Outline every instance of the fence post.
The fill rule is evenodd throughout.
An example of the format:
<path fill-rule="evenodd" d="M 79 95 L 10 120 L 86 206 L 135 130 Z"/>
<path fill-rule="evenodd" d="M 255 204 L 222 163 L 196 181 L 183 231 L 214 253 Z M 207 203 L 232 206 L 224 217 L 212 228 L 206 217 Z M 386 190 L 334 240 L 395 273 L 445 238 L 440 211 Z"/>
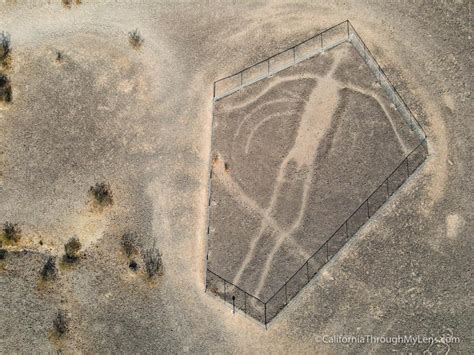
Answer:
<path fill-rule="evenodd" d="M 310 281 L 309 274 L 309 264 L 307 260 L 306 264 L 307 268 L 307 273 L 308 283 Z"/>
<path fill-rule="evenodd" d="M 370 212 L 369 203 L 369 199 L 367 199 L 366 203 L 367 201 L 367 211 L 368 219 L 370 219 Z"/>
<path fill-rule="evenodd" d="M 293 55 L 294 63 L 293 64 L 297 63 L 296 62 L 296 54 L 295 47 L 293 47 Z"/>
<path fill-rule="evenodd" d="M 246 303 L 247 305 L 246 300 L 246 294 L 248 293 L 244 292 L 244 313 L 247 314 L 246 310 L 247 312 L 247 310 Z"/>
<path fill-rule="evenodd" d="M 267 76 L 271 75 L 270 74 L 270 60 L 267 60 Z"/>
<path fill-rule="evenodd" d="M 329 249 L 328 244 L 329 244 L 327 240 L 326 244 L 326 248 L 327 256 L 326 262 L 330 261 L 329 260 Z"/>
<path fill-rule="evenodd" d="M 243 84 L 243 71 L 241 71 L 240 74 L 240 86 L 244 85 Z"/>
<path fill-rule="evenodd" d="M 320 34 L 321 38 L 321 50 L 322 52 L 324 47 L 323 44 L 323 33 Z"/>
<path fill-rule="evenodd" d="M 349 37 L 349 20 L 346 20 L 347 30 L 347 37 L 349 40 L 350 35 Z"/>
<path fill-rule="evenodd" d="M 288 303 L 287 288 L 287 283 L 285 283 L 285 292 L 286 306 Z"/>
<path fill-rule="evenodd" d="M 266 309 L 267 303 L 264 303 L 264 317 L 265 329 L 267 329 L 267 314 Z"/>
<path fill-rule="evenodd" d="M 224 283 L 224 300 L 226 303 L 226 281 L 224 280 L 223 279 Z"/>
<path fill-rule="evenodd" d="M 408 155 L 406 158 L 407 175 L 407 179 L 410 175 L 409 168 Z"/>

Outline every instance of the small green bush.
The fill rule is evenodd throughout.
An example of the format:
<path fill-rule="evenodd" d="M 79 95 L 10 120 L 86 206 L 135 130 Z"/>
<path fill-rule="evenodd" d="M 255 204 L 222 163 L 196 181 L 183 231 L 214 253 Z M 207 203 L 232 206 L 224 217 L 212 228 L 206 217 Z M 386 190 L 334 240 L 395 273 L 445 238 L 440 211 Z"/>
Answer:
<path fill-rule="evenodd" d="M 143 44 L 144 40 L 138 30 L 139 29 L 135 29 L 135 30 L 128 33 L 129 37 L 129 41 L 133 48 L 138 49 Z"/>
<path fill-rule="evenodd" d="M 0 61 L 2 62 L 10 55 L 11 51 L 11 39 L 9 33 L 3 32 L 3 30 L 0 34 Z"/>
<path fill-rule="evenodd" d="M 5 222 L 3 225 L 3 233 L 6 239 L 12 241 L 17 242 L 21 239 L 20 233 L 21 231 L 17 224 L 14 224 L 9 222 Z"/>
<path fill-rule="evenodd" d="M 124 251 L 127 256 L 128 257 L 132 256 L 136 251 L 136 243 L 138 236 L 136 233 L 131 232 L 127 232 L 122 235 L 121 245 L 122 245 Z"/>
<path fill-rule="evenodd" d="M 101 183 L 96 183 L 95 186 L 91 186 L 89 191 L 100 205 L 104 206 L 112 204 L 113 200 L 113 197 L 111 189 L 109 184 L 103 182 Z"/>
<path fill-rule="evenodd" d="M 56 261 L 54 257 L 50 256 L 44 266 L 41 272 L 41 275 L 44 280 L 52 280 L 56 279 L 58 274 L 58 270 L 56 265 Z"/>
<path fill-rule="evenodd" d="M 69 330 L 69 318 L 67 314 L 64 310 L 59 310 L 57 314 L 55 319 L 53 321 L 53 325 L 55 330 L 60 337 L 66 334 Z"/>
<path fill-rule="evenodd" d="M 77 260 L 79 257 L 79 251 L 81 247 L 81 243 L 77 237 L 73 237 L 69 239 L 69 240 L 65 245 L 65 260 L 69 262 L 73 262 Z"/>
<path fill-rule="evenodd" d="M 154 245 L 151 249 L 146 249 L 143 253 L 143 258 L 145 265 L 145 267 L 148 277 L 151 278 L 162 271 L 163 265 L 161 254 L 158 248 Z"/>
<path fill-rule="evenodd" d="M 8 77 L 0 74 L 0 101 L 11 102 L 12 98 L 12 92 L 11 85 L 10 81 Z"/>

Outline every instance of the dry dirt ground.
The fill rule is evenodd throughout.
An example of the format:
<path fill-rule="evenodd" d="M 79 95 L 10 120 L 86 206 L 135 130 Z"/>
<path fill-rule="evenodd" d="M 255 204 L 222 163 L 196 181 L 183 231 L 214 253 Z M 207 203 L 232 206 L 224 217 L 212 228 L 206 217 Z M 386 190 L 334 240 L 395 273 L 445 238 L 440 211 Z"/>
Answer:
<path fill-rule="evenodd" d="M 0 29 L 11 33 L 13 49 L 10 75 L 13 91 L 13 102 L 0 108 L 1 167 L 0 222 L 10 220 L 22 226 L 22 240 L 0 264 L 0 352 L 44 353 L 53 351 L 96 353 L 166 352 L 247 353 L 374 353 L 434 351 L 472 353 L 472 279 L 473 147 L 471 2 L 467 1 L 378 1 L 238 2 L 185 2 L 83 1 L 65 8 L 60 1 L 5 1 L 0 4 Z M 204 293 L 206 244 L 208 160 L 210 155 L 212 81 L 265 58 L 345 19 L 350 19 L 428 133 L 430 156 L 417 176 L 402 187 L 386 209 L 381 211 L 267 329 L 232 313 L 222 302 Z M 141 272 L 131 272 L 118 242 L 124 230 L 140 231 L 143 248 L 155 242 L 162 249 L 165 273 L 149 283 Z M 63 242 L 75 233 L 84 244 L 82 259 L 72 267 L 61 267 L 59 280 L 46 284 L 39 282 L 39 272 L 48 254 L 61 255 Z M 457 344 L 327 343 L 329 335 L 379 336 L 452 334 L 461 340 Z M 88 188 L 101 179 L 110 183 L 114 194 L 114 205 L 99 210 L 91 204 Z M 59 307 L 69 311 L 72 329 L 59 340 L 52 334 L 52 322 Z M 138 51 L 130 47 L 126 34 L 137 27 L 146 41 Z M 58 49 L 64 54 L 61 63 L 55 60 Z"/>

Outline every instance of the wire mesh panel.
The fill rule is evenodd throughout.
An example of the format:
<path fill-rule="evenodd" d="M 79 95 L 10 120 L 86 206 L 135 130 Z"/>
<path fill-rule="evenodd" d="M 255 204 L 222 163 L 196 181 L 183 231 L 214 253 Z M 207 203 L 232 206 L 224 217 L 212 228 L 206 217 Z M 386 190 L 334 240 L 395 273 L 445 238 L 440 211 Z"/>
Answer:
<path fill-rule="evenodd" d="M 313 277 L 327 261 L 327 252 L 325 244 L 324 246 L 317 251 L 307 262 L 308 270 L 310 277 Z"/>
<path fill-rule="evenodd" d="M 410 175 L 421 165 L 426 158 L 428 154 L 425 141 L 417 147 L 408 157 L 408 170 Z"/>
<path fill-rule="evenodd" d="M 365 47 L 362 40 L 349 23 L 349 39 L 354 48 L 358 51 L 362 58 L 365 58 L 366 54 L 365 53 Z"/>
<path fill-rule="evenodd" d="M 238 309 L 239 309 L 245 313 L 246 313 L 246 292 L 237 287 L 232 284 L 226 284 L 226 300 Z"/>
<path fill-rule="evenodd" d="M 238 89 L 241 85 L 241 77 L 240 73 L 227 78 L 223 79 L 219 81 L 215 82 L 215 97 L 217 98 L 221 97 Z"/>
<path fill-rule="evenodd" d="M 260 300 L 248 294 L 247 293 L 246 304 L 246 314 L 250 316 L 256 320 L 264 324 L 265 324 L 265 304 Z"/>
<path fill-rule="evenodd" d="M 283 52 L 269 59 L 270 67 L 270 73 L 274 73 L 284 69 L 294 64 L 295 62 L 295 53 L 294 49 L 290 49 L 288 50 Z"/>
<path fill-rule="evenodd" d="M 213 295 L 218 296 L 224 299 L 225 291 L 224 285 L 225 281 L 217 275 L 212 272 L 208 270 L 207 275 L 207 291 L 213 294 Z"/>
<path fill-rule="evenodd" d="M 323 46 L 326 50 L 329 47 L 333 46 L 344 41 L 348 39 L 348 30 L 347 23 L 346 21 L 333 27 L 327 30 L 322 33 L 323 41 Z"/>
<path fill-rule="evenodd" d="M 389 177 L 387 180 L 388 180 L 389 192 L 390 196 L 392 194 L 404 183 L 408 176 L 408 172 L 407 159 L 405 159 L 398 167 Z"/>
<path fill-rule="evenodd" d="M 386 181 L 381 185 L 379 186 L 369 198 L 368 201 L 369 216 L 372 216 L 387 200 L 389 196 L 388 193 L 388 182 Z"/>
<path fill-rule="evenodd" d="M 266 303 L 266 308 L 267 316 L 266 314 L 267 322 L 268 322 L 272 320 L 287 304 L 287 298 L 286 289 L 284 285 L 280 290 L 275 293 Z"/>
<path fill-rule="evenodd" d="M 297 62 L 315 55 L 321 52 L 322 51 L 321 38 L 321 34 L 310 39 L 295 47 L 295 55 Z"/>
<path fill-rule="evenodd" d="M 263 61 L 265 62 L 260 63 L 249 68 L 244 70 L 242 73 L 242 81 L 244 85 L 246 85 L 253 82 L 268 76 L 268 61 Z"/>
<path fill-rule="evenodd" d="M 346 223 L 347 223 L 348 227 L 348 233 L 349 237 L 353 236 L 362 226 L 368 219 L 368 208 L 367 201 L 362 204 L 348 220 Z"/>
<path fill-rule="evenodd" d="M 345 222 L 333 235 L 327 242 L 328 246 L 328 259 L 330 259 L 343 247 L 347 240 L 347 228 Z"/>
<path fill-rule="evenodd" d="M 309 276 L 306 264 L 305 264 L 288 280 L 287 285 L 287 292 L 288 300 L 290 300 L 295 297 L 295 296 L 309 281 Z"/>
<path fill-rule="evenodd" d="M 366 59 L 366 63 L 374 76 L 374 78 L 378 81 L 380 76 L 380 72 L 378 64 L 372 56 L 368 53 L 367 54 Z"/>

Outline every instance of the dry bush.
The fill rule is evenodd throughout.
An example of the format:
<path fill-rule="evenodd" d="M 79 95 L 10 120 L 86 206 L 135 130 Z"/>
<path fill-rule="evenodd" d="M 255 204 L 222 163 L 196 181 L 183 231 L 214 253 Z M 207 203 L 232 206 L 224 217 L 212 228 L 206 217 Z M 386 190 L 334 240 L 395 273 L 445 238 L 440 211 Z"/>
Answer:
<path fill-rule="evenodd" d="M 163 268 L 163 264 L 161 254 L 158 248 L 154 244 L 152 248 L 148 249 L 146 249 L 143 253 L 143 258 L 145 265 L 145 267 L 148 277 L 151 278 L 155 275 L 161 272 Z"/>
<path fill-rule="evenodd" d="M 0 73 L 0 101 L 10 102 L 12 99 L 12 93 L 11 84 L 9 78 L 5 75 L 1 75 Z"/>
<path fill-rule="evenodd" d="M 3 30 L 0 34 L 0 52 L 1 50 L 0 57 L 0 62 L 4 62 L 10 54 L 11 52 L 11 39 L 9 33 L 3 32 Z"/>
<path fill-rule="evenodd" d="M 21 231 L 17 224 L 14 224 L 9 222 L 5 222 L 3 225 L 3 233 L 6 239 L 12 241 L 17 242 L 21 239 L 20 233 Z"/>
<path fill-rule="evenodd" d="M 129 264 L 129 268 L 133 271 L 138 271 L 139 267 L 140 267 L 136 261 L 134 260 L 132 260 Z"/>
<path fill-rule="evenodd" d="M 103 206 L 110 205 L 113 201 L 113 197 L 111 189 L 109 184 L 103 182 L 101 183 L 96 183 L 96 185 L 90 187 L 90 192 L 98 203 Z"/>
<path fill-rule="evenodd" d="M 136 242 L 138 238 L 138 234 L 131 232 L 127 232 L 122 235 L 122 237 L 121 244 L 125 253 L 128 257 L 132 256 L 136 251 L 137 250 L 136 246 Z"/>
<path fill-rule="evenodd" d="M 65 245 L 65 260 L 69 262 L 73 262 L 77 260 L 79 257 L 79 251 L 81 247 L 81 243 L 77 237 L 73 237 L 69 239 L 69 240 Z"/>
<path fill-rule="evenodd" d="M 129 37 L 129 41 L 133 48 L 137 49 L 140 48 L 144 41 L 144 40 L 138 30 L 139 29 L 135 29 L 135 30 L 128 33 Z"/>
<path fill-rule="evenodd" d="M 61 51 L 56 51 L 56 60 L 57 62 L 61 62 L 63 60 L 63 56 Z"/>
<path fill-rule="evenodd" d="M 58 270 L 56 265 L 56 261 L 54 257 L 50 256 L 44 266 L 41 272 L 41 277 L 42 275 L 43 280 L 52 280 L 56 279 L 58 274 Z"/>
<path fill-rule="evenodd" d="M 62 336 L 66 334 L 69 330 L 69 318 L 67 314 L 64 310 L 59 310 L 57 314 L 55 319 L 53 321 L 53 325 L 56 332 L 59 336 Z"/>

